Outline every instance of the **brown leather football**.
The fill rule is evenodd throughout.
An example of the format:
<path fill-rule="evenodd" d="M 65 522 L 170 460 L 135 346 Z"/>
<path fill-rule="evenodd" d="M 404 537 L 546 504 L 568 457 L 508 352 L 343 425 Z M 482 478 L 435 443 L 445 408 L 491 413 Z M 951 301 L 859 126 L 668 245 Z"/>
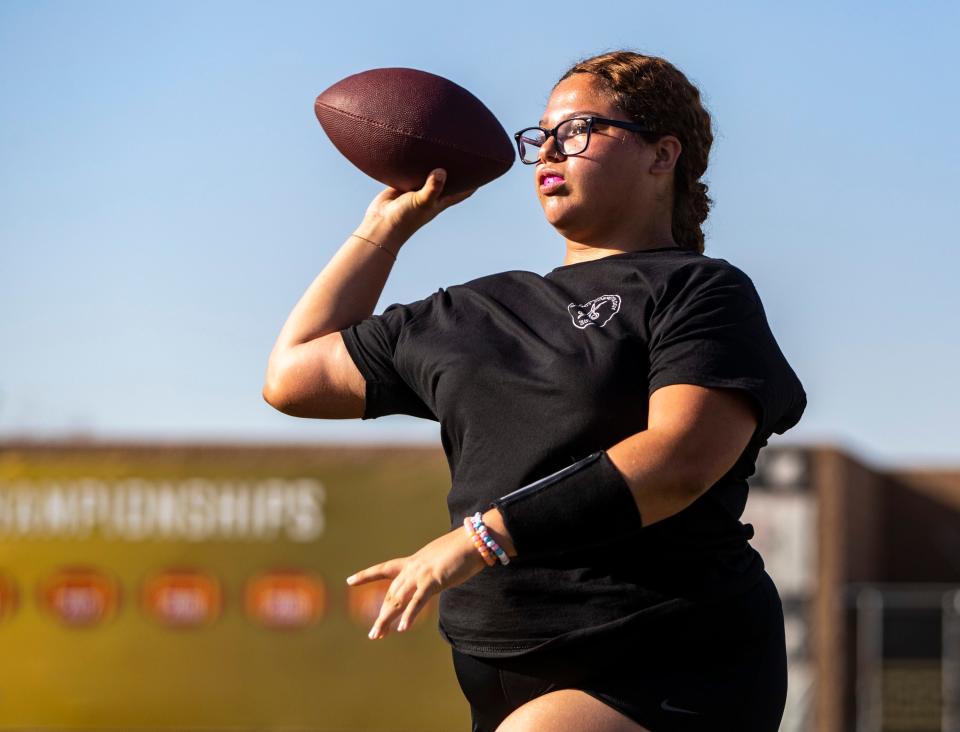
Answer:
<path fill-rule="evenodd" d="M 515 154 L 511 138 L 487 107 L 469 91 L 440 76 L 411 68 L 381 68 L 363 72 L 344 78 L 320 94 L 315 101 L 315 113 L 324 131 L 339 151 L 358 168 L 378 181 L 402 191 L 419 190 L 432 169 L 445 168 L 447 173 L 444 195 L 479 187 L 504 174 L 514 162 Z"/>

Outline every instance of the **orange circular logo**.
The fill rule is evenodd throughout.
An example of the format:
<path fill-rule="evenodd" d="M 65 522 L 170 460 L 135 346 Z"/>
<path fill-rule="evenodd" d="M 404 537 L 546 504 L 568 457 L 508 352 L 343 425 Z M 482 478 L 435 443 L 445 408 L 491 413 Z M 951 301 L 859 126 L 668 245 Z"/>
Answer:
<path fill-rule="evenodd" d="M 144 582 L 141 594 L 143 609 L 147 615 L 163 625 L 176 628 L 186 628 L 204 626 L 214 621 L 220 616 L 222 608 L 222 594 L 220 585 L 216 578 L 201 572 L 187 569 L 166 570 L 154 575 Z"/>
<path fill-rule="evenodd" d="M 247 615 L 252 619 L 262 625 L 275 628 L 301 628 L 312 624 L 322 617 L 326 610 L 327 603 L 325 586 L 319 578 L 297 570 L 279 570 L 262 574 L 249 580 L 246 586 L 245 597 L 245 607 Z"/>
<path fill-rule="evenodd" d="M 113 617 L 117 611 L 120 599 L 120 591 L 118 583 L 112 578 L 98 570 L 83 568 L 64 568 L 42 581 L 38 589 L 39 604 L 61 621 L 64 625 L 72 627 L 90 627 L 100 624 Z"/>

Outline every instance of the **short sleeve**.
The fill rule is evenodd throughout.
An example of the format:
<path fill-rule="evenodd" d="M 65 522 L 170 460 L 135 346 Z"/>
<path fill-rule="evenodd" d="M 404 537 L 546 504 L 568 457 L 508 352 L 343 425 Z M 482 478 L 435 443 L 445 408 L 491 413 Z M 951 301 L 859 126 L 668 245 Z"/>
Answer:
<path fill-rule="evenodd" d="M 417 392 L 411 379 L 405 378 L 398 366 L 398 350 L 412 322 L 424 308 L 427 301 L 423 300 L 408 305 L 392 304 L 380 315 L 371 316 L 356 324 L 340 331 L 347 351 L 366 381 L 365 403 L 363 419 L 370 419 L 393 414 L 402 414 L 436 420 L 434 413 Z"/>
<path fill-rule="evenodd" d="M 773 432 L 781 434 L 797 423 L 806 406 L 806 395 L 798 379 L 783 355 L 769 327 L 761 301 L 750 278 L 728 263 L 726 268 L 696 275 L 681 285 L 667 289 L 667 293 L 655 309 L 651 322 L 649 393 L 670 384 L 691 384 L 715 388 L 733 388 L 747 393 L 758 407 L 760 422 L 754 435 L 766 439 Z"/>

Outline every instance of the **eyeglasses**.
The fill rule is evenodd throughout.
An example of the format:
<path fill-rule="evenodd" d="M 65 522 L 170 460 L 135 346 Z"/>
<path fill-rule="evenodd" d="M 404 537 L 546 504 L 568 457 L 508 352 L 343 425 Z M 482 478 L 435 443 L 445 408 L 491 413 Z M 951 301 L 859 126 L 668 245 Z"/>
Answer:
<path fill-rule="evenodd" d="M 550 131 L 539 127 L 529 127 L 515 133 L 520 159 L 525 164 L 533 164 L 538 162 L 540 149 L 551 135 L 555 138 L 557 149 L 564 156 L 579 155 L 587 149 L 594 124 L 608 125 L 636 132 L 652 132 L 649 129 L 639 124 L 593 116 L 584 116 L 563 120 Z"/>

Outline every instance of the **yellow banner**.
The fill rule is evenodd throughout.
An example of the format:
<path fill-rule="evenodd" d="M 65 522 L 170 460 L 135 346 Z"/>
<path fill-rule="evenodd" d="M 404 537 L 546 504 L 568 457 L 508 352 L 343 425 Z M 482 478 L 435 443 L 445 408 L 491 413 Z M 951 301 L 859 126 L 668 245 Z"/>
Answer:
<path fill-rule="evenodd" d="M 366 566 L 411 553 L 449 529 L 445 501 L 450 478 L 442 452 L 425 449 L 88 446 L 84 448 L 0 447 L 0 642 L 5 660 L 0 666 L 0 728 L 238 729 L 376 730 L 380 731 L 469 729 L 469 709 L 456 683 L 448 647 L 437 633 L 436 601 L 427 606 L 410 631 L 373 642 L 365 636 L 378 613 L 388 581 L 349 588 L 345 577 Z"/>

